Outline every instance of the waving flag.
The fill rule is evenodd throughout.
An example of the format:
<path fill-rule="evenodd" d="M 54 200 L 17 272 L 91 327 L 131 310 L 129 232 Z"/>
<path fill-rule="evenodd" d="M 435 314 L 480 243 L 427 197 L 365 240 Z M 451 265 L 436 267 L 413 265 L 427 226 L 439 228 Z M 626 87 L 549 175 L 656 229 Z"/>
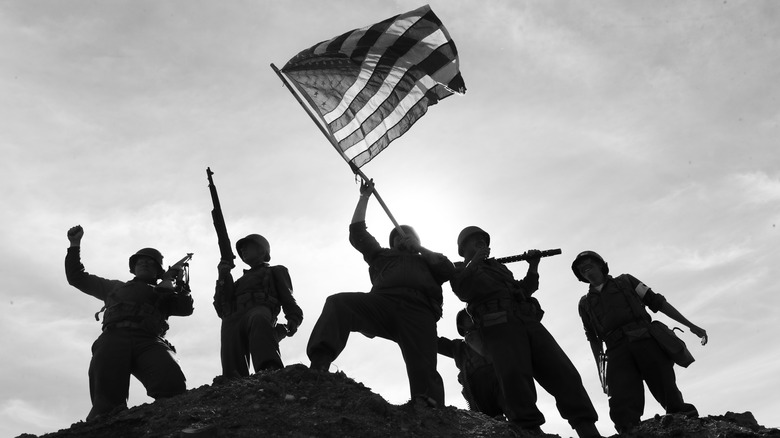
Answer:
<path fill-rule="evenodd" d="M 460 74 L 457 50 L 446 29 L 428 5 L 413 11 L 395 16 L 376 24 L 348 32 L 303 51 L 290 60 L 281 71 L 316 112 L 328 135 L 345 160 L 359 168 L 385 149 L 390 142 L 404 134 L 426 112 L 428 107 L 455 93 L 465 94 L 465 84 Z"/>

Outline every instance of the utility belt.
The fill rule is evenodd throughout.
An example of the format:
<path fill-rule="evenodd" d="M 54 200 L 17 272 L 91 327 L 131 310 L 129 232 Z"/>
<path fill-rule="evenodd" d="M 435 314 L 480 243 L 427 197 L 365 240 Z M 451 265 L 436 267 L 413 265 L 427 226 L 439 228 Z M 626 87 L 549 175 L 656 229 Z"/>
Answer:
<path fill-rule="evenodd" d="M 427 307 L 435 316 L 437 321 L 442 317 L 443 309 L 441 299 L 444 298 L 440 295 L 436 296 L 435 294 L 429 293 L 423 290 L 406 287 L 391 287 L 375 289 L 372 289 L 370 293 L 375 293 L 387 296 L 393 296 L 408 300 L 411 298 L 418 301 L 421 304 Z"/>
<path fill-rule="evenodd" d="M 108 331 L 118 329 L 123 329 L 138 330 L 158 336 L 163 336 L 167 328 L 150 321 L 143 322 L 127 321 L 121 321 L 113 323 L 104 324 L 101 331 Z"/>
<path fill-rule="evenodd" d="M 277 298 L 266 293 L 257 292 L 255 293 L 247 293 L 239 295 L 233 301 L 223 303 L 223 316 L 228 316 L 232 314 L 244 311 L 257 306 L 264 306 L 269 308 L 274 316 L 278 315 L 281 310 L 280 302 Z"/>
<path fill-rule="evenodd" d="M 468 312 L 471 316 L 477 328 L 487 327 L 507 322 L 510 315 L 522 320 L 541 321 L 544 312 L 536 300 L 521 301 L 511 298 L 499 298 L 482 302 L 468 306 Z"/>
<path fill-rule="evenodd" d="M 116 323 L 107 324 L 103 326 L 103 331 L 114 329 L 124 328 L 135 329 L 144 329 L 145 325 L 141 323 L 128 321 L 121 321 Z"/>
<path fill-rule="evenodd" d="M 622 342 L 631 342 L 644 339 L 648 339 L 651 337 L 649 331 L 650 322 L 644 321 L 633 321 L 611 331 L 604 336 L 604 341 L 608 347 L 615 345 Z"/>
<path fill-rule="evenodd" d="M 158 318 L 162 315 L 155 306 L 147 303 L 138 303 L 120 302 L 105 309 L 105 313 L 103 319 L 104 324 L 109 325 L 119 322 L 127 321 L 129 319 L 134 319 L 138 320 L 150 318 L 154 319 Z"/>
<path fill-rule="evenodd" d="M 141 330 L 145 331 L 149 333 L 162 336 L 167 331 L 168 326 L 159 310 L 154 306 L 147 303 L 131 303 L 121 302 L 106 308 L 103 320 L 103 331 L 122 328 Z"/>

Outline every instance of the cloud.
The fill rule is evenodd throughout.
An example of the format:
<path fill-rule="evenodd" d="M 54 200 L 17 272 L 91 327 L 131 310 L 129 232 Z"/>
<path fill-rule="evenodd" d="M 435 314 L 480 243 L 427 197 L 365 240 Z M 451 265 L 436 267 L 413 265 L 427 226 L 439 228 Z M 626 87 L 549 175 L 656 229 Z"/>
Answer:
<path fill-rule="evenodd" d="M 729 248 L 716 249 L 712 251 L 703 251 L 693 248 L 679 248 L 676 255 L 671 251 L 666 251 L 674 261 L 674 265 L 676 269 L 701 271 L 732 263 L 740 259 L 748 257 L 754 250 L 747 246 L 733 246 Z"/>
<path fill-rule="evenodd" d="M 45 406 L 32 402 L 14 398 L 10 398 L 2 401 L 0 405 L 0 431 L 4 428 L 10 433 L 3 436 L 12 436 L 19 431 L 40 430 L 48 430 L 52 431 L 60 428 L 64 423 L 57 413 L 53 412 Z"/>
<path fill-rule="evenodd" d="M 780 201 L 780 175 L 774 178 L 763 172 L 757 171 L 731 175 L 728 179 L 729 182 L 733 182 L 742 193 L 745 199 L 751 203 L 756 204 L 765 204 Z"/>

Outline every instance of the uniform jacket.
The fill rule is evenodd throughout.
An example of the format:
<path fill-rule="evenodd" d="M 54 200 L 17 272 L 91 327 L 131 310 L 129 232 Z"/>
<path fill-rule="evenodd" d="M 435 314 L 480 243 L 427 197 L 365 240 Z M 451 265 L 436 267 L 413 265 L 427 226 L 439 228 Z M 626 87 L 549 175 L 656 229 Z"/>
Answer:
<path fill-rule="evenodd" d="M 539 288 L 539 273 L 529 273 L 521 280 L 516 280 L 512 272 L 503 264 L 493 259 L 487 259 L 477 264 L 474 268 L 465 269 L 466 264 L 462 262 L 455 263 L 455 274 L 450 282 L 453 292 L 463 301 L 468 303 L 470 307 L 494 300 L 514 300 L 522 302 L 529 301 L 532 294 Z"/>
<path fill-rule="evenodd" d="M 619 337 L 620 332 L 646 326 L 652 319 L 645 309 L 649 308 L 654 312 L 658 312 L 667 300 L 661 295 L 656 293 L 630 274 L 623 274 L 616 277 L 608 276 L 600 292 L 592 286 L 588 293 L 580 299 L 578 309 L 588 341 L 595 342 L 606 341 L 609 347 L 611 339 Z"/>
<path fill-rule="evenodd" d="M 233 281 L 232 275 L 228 273 L 218 280 L 214 300 L 218 315 L 223 316 L 226 308 L 235 309 L 237 304 L 253 303 L 266 306 L 270 309 L 275 318 L 283 309 L 286 319 L 290 322 L 300 326 L 304 315 L 293 296 L 293 289 L 290 276 L 287 268 L 281 265 L 271 266 L 266 263 L 260 266 L 243 271 L 243 275 L 237 280 Z"/>
<path fill-rule="evenodd" d="M 475 410 L 479 408 L 473 395 L 477 386 L 487 384 L 483 379 L 475 378 L 475 373 L 487 366 L 490 371 L 488 375 L 494 376 L 492 362 L 482 356 L 470 346 L 462 339 L 449 339 L 445 337 L 439 337 L 437 346 L 438 348 L 438 353 L 453 359 L 459 371 L 457 377 L 458 381 L 462 386 L 462 394 L 466 400 L 470 409 Z"/>
<path fill-rule="evenodd" d="M 80 247 L 70 247 L 65 258 L 65 270 L 68 283 L 83 292 L 105 302 L 105 314 L 103 320 L 104 328 L 120 323 L 129 323 L 162 337 L 168 329 L 167 320 L 169 316 L 187 316 L 193 314 L 193 300 L 190 294 L 181 294 L 134 279 L 129 281 L 111 280 L 87 273 L 80 260 Z"/>
<path fill-rule="evenodd" d="M 394 294 L 403 293 L 407 289 L 413 289 L 421 292 L 438 307 L 439 317 L 441 314 L 441 306 L 443 301 L 441 285 L 450 279 L 455 268 L 446 256 L 440 254 L 436 263 L 429 265 L 421 255 L 390 248 L 382 248 L 375 238 L 368 232 L 365 221 L 350 224 L 350 242 L 356 250 L 360 252 L 369 266 L 369 273 L 372 284 L 371 292 Z"/>
<path fill-rule="evenodd" d="M 465 386 L 467 377 L 483 367 L 487 366 L 492 367 L 492 362 L 481 355 L 471 347 L 462 339 L 451 339 L 444 337 L 439 337 L 438 344 L 438 353 L 450 358 L 454 359 L 457 368 L 459 368 L 458 381 Z"/>

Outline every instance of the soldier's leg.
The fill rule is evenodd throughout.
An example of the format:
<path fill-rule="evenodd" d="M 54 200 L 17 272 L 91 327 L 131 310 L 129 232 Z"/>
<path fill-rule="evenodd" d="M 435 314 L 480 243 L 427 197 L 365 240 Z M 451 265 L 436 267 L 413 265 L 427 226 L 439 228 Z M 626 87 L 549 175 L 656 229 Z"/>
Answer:
<path fill-rule="evenodd" d="M 445 402 L 443 381 L 437 370 L 437 345 L 438 339 L 436 323 L 438 319 L 427 306 L 409 305 L 394 314 L 397 319 L 397 334 L 395 339 L 401 350 L 406 367 L 411 397 L 420 396 L 429 397 L 435 401 L 438 407 L 443 407 Z"/>
<path fill-rule="evenodd" d="M 480 368 L 474 371 L 468 379 L 471 389 L 472 396 L 476 405 L 474 409 L 492 417 L 503 416 L 505 411 L 503 397 L 492 364 Z"/>
<path fill-rule="evenodd" d="M 639 367 L 642 374 L 652 395 L 668 413 L 688 412 L 695 413 L 695 407 L 684 402 L 683 397 L 676 383 L 676 378 L 674 370 L 674 362 L 660 347 L 656 341 L 652 339 L 641 341 L 642 348 L 637 353 Z"/>
<path fill-rule="evenodd" d="M 540 322 L 527 322 L 530 337 L 531 353 L 535 378 L 542 387 L 555 398 L 557 407 L 562 417 L 568 421 L 572 427 L 579 432 L 586 429 L 595 432 L 594 425 L 598 418 L 596 411 L 583 385 L 579 372 L 551 334 Z"/>
<path fill-rule="evenodd" d="M 274 325 L 275 319 L 270 309 L 264 306 L 256 306 L 247 312 L 246 321 L 248 333 L 248 337 L 249 350 L 255 372 L 262 370 L 283 368 L 283 363 L 280 356 L 279 346 L 274 336 Z"/>
<path fill-rule="evenodd" d="M 506 406 L 506 415 L 508 419 L 522 428 L 532 429 L 545 423 L 545 417 L 536 406 L 537 396 L 533 375 L 530 344 L 526 328 L 523 322 L 510 317 L 508 321 L 495 325 L 479 328 L 489 358 L 493 361 L 494 368 Z"/>
<path fill-rule="evenodd" d="M 236 312 L 222 319 L 221 330 L 220 335 L 221 339 L 220 354 L 222 369 L 222 375 L 226 377 L 244 377 L 249 375 L 249 358 L 247 345 L 248 343 L 247 336 L 241 326 L 244 316 L 244 312 Z"/>
<path fill-rule="evenodd" d="M 314 326 L 308 342 L 306 351 L 313 369 L 328 370 L 331 362 L 335 360 L 345 347 L 351 332 L 361 332 L 369 336 L 382 336 L 389 332 L 386 322 L 386 306 L 394 304 L 390 301 L 378 294 L 355 292 L 346 292 L 333 295 L 327 298 L 320 316 Z"/>
<path fill-rule="evenodd" d="M 155 399 L 171 397 L 186 392 L 186 379 L 175 356 L 175 352 L 171 345 L 162 338 L 148 335 L 138 335 L 136 339 L 133 367 L 133 374 L 143 384 L 147 391 L 147 395 Z"/>
<path fill-rule="evenodd" d="M 89 383 L 92 408 L 87 417 L 88 421 L 98 416 L 109 412 L 117 408 L 127 407 L 132 361 L 131 353 L 132 349 L 132 341 L 120 330 L 107 330 L 92 345 L 92 357 L 89 368 Z"/>
<path fill-rule="evenodd" d="M 620 345 L 608 349 L 607 376 L 607 382 L 610 394 L 609 402 L 610 410 L 610 416 L 618 432 L 624 432 L 638 425 L 644 408 L 644 387 L 642 378 L 631 351 L 631 343 L 626 342 Z"/>

